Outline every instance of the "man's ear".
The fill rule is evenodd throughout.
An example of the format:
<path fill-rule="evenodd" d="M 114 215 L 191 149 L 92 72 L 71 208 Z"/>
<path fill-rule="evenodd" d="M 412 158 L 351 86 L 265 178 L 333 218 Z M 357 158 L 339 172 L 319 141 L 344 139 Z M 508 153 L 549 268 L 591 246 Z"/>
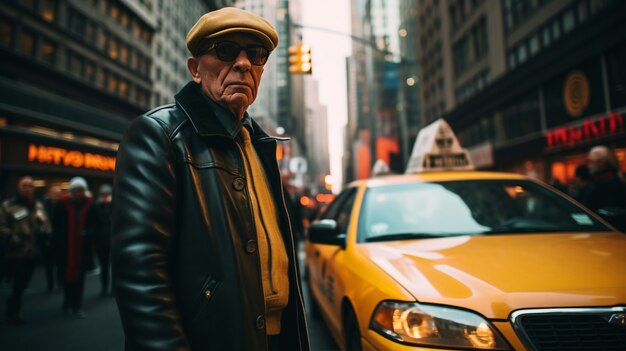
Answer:
<path fill-rule="evenodd" d="M 191 75 L 192 79 L 195 83 L 200 84 L 201 82 L 201 78 L 199 72 L 199 59 L 195 57 L 192 56 L 188 58 L 187 63 L 188 69 Z"/>

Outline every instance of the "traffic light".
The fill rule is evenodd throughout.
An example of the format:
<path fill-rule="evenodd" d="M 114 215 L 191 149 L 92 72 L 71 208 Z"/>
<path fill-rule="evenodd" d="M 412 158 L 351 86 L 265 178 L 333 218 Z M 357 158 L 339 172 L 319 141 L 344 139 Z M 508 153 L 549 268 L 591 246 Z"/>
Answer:
<path fill-rule="evenodd" d="M 301 43 L 297 43 L 297 44 L 290 46 L 288 50 L 289 52 L 289 64 L 290 62 L 289 71 L 290 73 L 301 74 L 311 74 L 312 72 L 311 51 L 310 47 Z"/>

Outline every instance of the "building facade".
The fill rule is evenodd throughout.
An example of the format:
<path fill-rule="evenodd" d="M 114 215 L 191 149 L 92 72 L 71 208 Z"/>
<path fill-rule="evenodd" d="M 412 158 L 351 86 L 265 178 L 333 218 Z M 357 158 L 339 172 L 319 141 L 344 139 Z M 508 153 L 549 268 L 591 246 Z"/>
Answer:
<path fill-rule="evenodd" d="M 29 174 L 37 180 L 39 194 L 53 183 L 65 184 L 70 177 L 80 175 L 87 178 L 93 191 L 99 184 L 112 182 L 117 145 L 130 119 L 149 107 L 152 85 L 150 74 L 152 65 L 151 45 L 155 31 L 154 4 L 150 1 L 104 1 L 44 0 L 14 1 L 0 2 L 0 181 L 2 194 L 13 194 L 18 177 Z"/>
<path fill-rule="evenodd" d="M 172 101 L 173 94 L 189 79 L 186 67 L 187 52 L 184 39 L 188 28 L 206 10 L 224 6 L 230 1 L 191 1 L 185 6 L 173 6 L 174 2 L 162 0 L 8 0 L 0 3 L 0 194 L 4 197 L 13 194 L 18 177 L 29 175 L 35 177 L 38 196 L 57 183 L 66 188 L 69 178 L 79 175 L 87 179 L 93 192 L 102 184 L 112 182 L 118 145 L 130 120 L 158 104 Z"/>
<path fill-rule="evenodd" d="M 585 162 L 587 152 L 593 146 L 602 144 L 611 147 L 621 161 L 622 169 L 626 171 L 626 127 L 624 121 L 626 106 L 626 2 L 610 0 L 529 0 L 492 2 L 486 1 L 433 1 L 425 2 L 441 14 L 441 50 L 428 50 L 433 44 L 437 49 L 439 40 L 432 44 L 427 39 L 420 44 L 425 51 L 422 56 L 423 67 L 422 78 L 430 81 L 422 87 L 422 98 L 426 101 L 424 115 L 429 122 L 443 116 L 456 131 L 463 145 L 469 148 L 477 168 L 504 170 L 523 173 L 549 181 L 570 182 L 577 166 Z M 438 89 L 438 83 L 430 84 L 431 72 L 437 81 L 443 75 L 443 88 Z M 428 8 L 423 19 L 428 33 Z M 438 55 L 443 55 L 442 64 L 437 64 Z M 451 62 L 445 63 L 450 52 Z"/>
<path fill-rule="evenodd" d="M 383 160 L 394 172 L 402 172 L 409 156 L 411 143 L 416 137 L 420 124 L 418 87 L 421 83 L 417 74 L 417 27 L 415 23 L 417 16 L 417 6 L 416 1 L 353 0 L 351 4 L 352 20 L 352 55 L 347 61 L 349 106 L 348 111 L 349 118 L 347 128 L 344 172 L 346 181 L 369 177 L 373 165 L 376 160 Z"/>

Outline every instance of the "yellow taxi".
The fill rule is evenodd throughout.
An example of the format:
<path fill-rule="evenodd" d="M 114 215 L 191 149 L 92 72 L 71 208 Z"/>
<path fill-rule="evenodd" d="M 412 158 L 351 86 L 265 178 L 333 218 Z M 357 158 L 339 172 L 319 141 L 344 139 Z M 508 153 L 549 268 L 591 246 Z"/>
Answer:
<path fill-rule="evenodd" d="M 626 234 L 617 231 L 597 216 L 565 195 L 538 181 L 519 174 L 467 171 L 430 171 L 412 174 L 392 175 L 357 181 L 347 186 L 309 228 L 305 251 L 305 269 L 314 317 L 322 316 L 338 346 L 347 350 L 626 350 Z"/>

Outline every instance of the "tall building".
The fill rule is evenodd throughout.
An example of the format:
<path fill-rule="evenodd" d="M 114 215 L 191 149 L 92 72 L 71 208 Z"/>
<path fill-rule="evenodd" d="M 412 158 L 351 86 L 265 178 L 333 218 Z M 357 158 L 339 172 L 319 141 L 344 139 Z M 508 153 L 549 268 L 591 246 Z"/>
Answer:
<path fill-rule="evenodd" d="M 401 173 L 408 159 L 411 142 L 415 137 L 419 128 L 419 104 L 416 47 L 417 26 L 415 25 L 416 7 L 415 1 L 352 0 L 352 33 L 353 37 L 352 56 L 347 61 L 349 108 L 349 116 L 346 139 L 351 143 L 345 153 L 346 181 L 369 177 L 372 166 L 377 159 L 383 160 L 394 171 Z"/>
<path fill-rule="evenodd" d="M 459 1 L 427 0 L 420 4 L 421 47 L 422 79 L 423 114 L 429 121 L 444 116 L 456 131 L 462 143 L 469 148 L 477 167 L 515 171 L 565 183 L 572 178 L 576 166 L 585 162 L 586 154 L 592 146 L 602 144 L 612 147 L 621 161 L 622 169 L 626 171 L 626 126 L 623 119 L 626 107 L 626 2 L 614 0 L 547 0 Z"/>
<path fill-rule="evenodd" d="M 67 185 L 67 179 L 77 175 L 85 176 L 94 191 L 100 184 L 112 182 L 117 146 L 130 120 L 158 104 L 172 101 L 173 94 L 189 79 L 186 67 L 187 51 L 184 40 L 188 29 L 203 12 L 230 4 L 229 0 L 175 2 L 164 0 L 7 0 L 0 3 L 0 195 L 13 194 L 18 177 L 28 174 L 35 178 L 38 196 L 51 184 Z"/>
<path fill-rule="evenodd" d="M 308 179 L 313 186 L 317 185 L 318 189 L 312 189 L 314 193 L 323 190 L 324 182 L 324 176 L 330 174 L 329 140 L 328 133 L 328 116 L 326 106 L 321 104 L 319 98 L 319 87 L 318 82 L 311 77 L 305 78 L 305 107 L 306 111 L 305 120 L 305 128 L 306 132 L 304 140 L 307 152 L 305 156 L 308 161 L 308 176 L 312 179 Z"/>
<path fill-rule="evenodd" d="M 203 14 L 217 7 L 210 2 L 195 0 L 180 0 L 176 1 L 162 0 L 155 0 L 155 10 L 157 30 L 154 37 L 152 49 L 153 57 L 153 64 L 152 75 L 154 83 L 153 88 L 152 105 L 156 106 L 174 102 L 174 95 L 191 79 L 187 67 L 187 58 L 190 54 L 186 47 L 185 39 L 188 31 Z"/>
<path fill-rule="evenodd" d="M 88 179 L 93 190 L 101 183 L 112 181 L 117 145 L 129 120 L 149 107 L 152 85 L 150 74 L 153 62 L 151 48 L 155 27 L 154 2 L 146 0 L 105 1 L 45 0 L 12 0 L 0 2 L 0 181 L 2 194 L 13 194 L 18 177 L 28 174 L 35 177 L 39 195 L 51 183 L 65 184 L 70 177 L 80 175 Z"/>

